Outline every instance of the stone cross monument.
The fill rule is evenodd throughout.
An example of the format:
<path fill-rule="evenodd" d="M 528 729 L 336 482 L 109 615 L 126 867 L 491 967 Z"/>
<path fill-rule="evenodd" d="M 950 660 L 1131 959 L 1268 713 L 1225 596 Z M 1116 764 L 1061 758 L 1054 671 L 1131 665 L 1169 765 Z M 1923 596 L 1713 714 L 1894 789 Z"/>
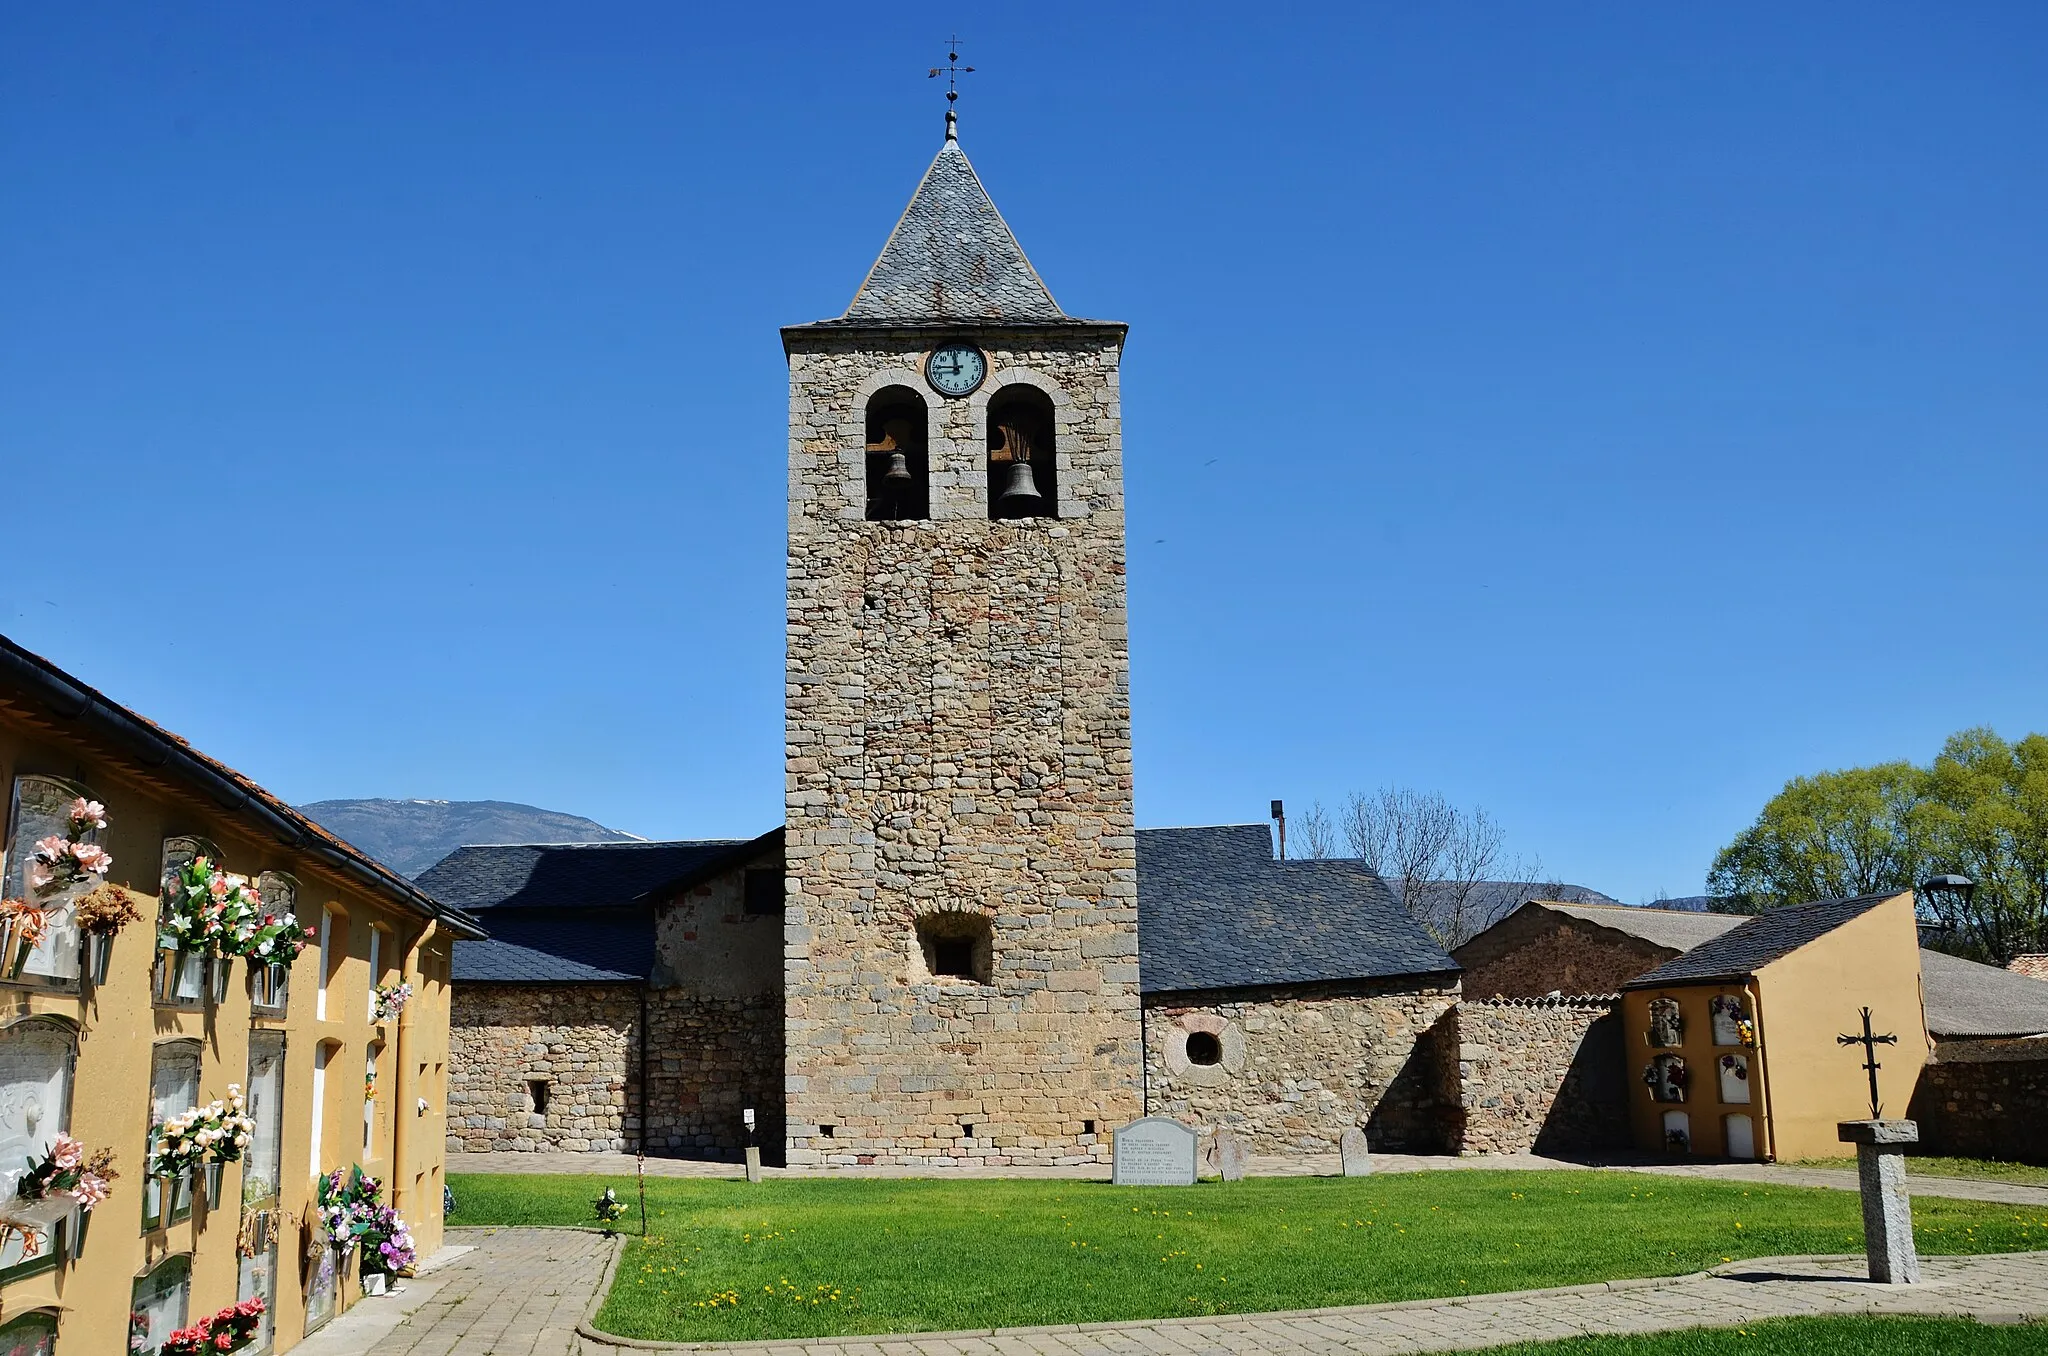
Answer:
<path fill-rule="evenodd" d="M 1896 1034 L 1877 1035 L 1873 1032 L 1870 1007 L 1861 1008 L 1862 1033 L 1838 1036 L 1838 1044 L 1862 1046 L 1869 1083 L 1871 1119 L 1838 1123 L 1839 1139 L 1857 1146 L 1859 1181 L 1869 1273 L 1872 1281 L 1889 1284 L 1917 1284 L 1922 1279 L 1912 1229 L 1910 1197 L 1906 1186 L 1904 1156 L 1907 1147 L 1918 1142 L 1917 1125 L 1911 1120 L 1883 1120 L 1878 1078 L 1882 1065 L 1876 1060 L 1876 1046 L 1897 1044 Z"/>
<path fill-rule="evenodd" d="M 944 143 L 844 316 L 783 330 L 789 373 L 786 731 L 785 1063 L 789 1163 L 1107 1162 L 1107 1129 L 1139 1114 L 1141 1077 L 1119 380 L 1124 325 L 1066 316 L 1028 261 L 960 148 L 950 110 Z"/>

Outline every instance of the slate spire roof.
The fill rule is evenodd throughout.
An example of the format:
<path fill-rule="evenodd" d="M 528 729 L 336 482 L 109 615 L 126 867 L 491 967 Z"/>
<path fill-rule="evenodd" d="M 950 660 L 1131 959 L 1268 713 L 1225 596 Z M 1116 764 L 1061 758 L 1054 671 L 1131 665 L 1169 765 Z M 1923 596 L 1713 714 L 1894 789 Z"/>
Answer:
<path fill-rule="evenodd" d="M 1016 321 L 1043 323 L 1067 320 L 991 200 L 956 138 L 953 120 L 949 114 L 946 139 L 843 317 L 841 322 Z"/>

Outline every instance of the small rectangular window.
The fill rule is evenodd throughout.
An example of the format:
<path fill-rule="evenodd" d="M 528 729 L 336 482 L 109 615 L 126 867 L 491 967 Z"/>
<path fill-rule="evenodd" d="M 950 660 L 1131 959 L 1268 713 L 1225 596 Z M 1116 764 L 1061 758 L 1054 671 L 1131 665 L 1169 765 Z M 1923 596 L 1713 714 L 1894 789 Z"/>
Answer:
<path fill-rule="evenodd" d="M 828 1138 L 834 1138 L 836 1131 L 836 1124 L 825 1123 L 819 1126 L 821 1137 Z"/>
<path fill-rule="evenodd" d="M 526 1082 L 533 1114 L 545 1115 L 548 1109 L 550 1085 L 547 1079 L 533 1079 Z"/>
<path fill-rule="evenodd" d="M 934 973 L 942 977 L 975 978 L 973 963 L 973 942 L 966 938 L 938 938 L 933 943 Z"/>
<path fill-rule="evenodd" d="M 749 869 L 744 874 L 744 912 L 748 915 L 781 915 L 784 911 L 784 873 L 778 869 Z"/>

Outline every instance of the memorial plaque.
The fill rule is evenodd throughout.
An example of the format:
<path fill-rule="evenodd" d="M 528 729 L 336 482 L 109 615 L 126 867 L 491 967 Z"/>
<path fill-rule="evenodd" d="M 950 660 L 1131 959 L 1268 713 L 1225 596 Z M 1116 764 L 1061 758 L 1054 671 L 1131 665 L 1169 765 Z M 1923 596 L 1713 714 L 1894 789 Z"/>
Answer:
<path fill-rule="evenodd" d="M 1197 1134 L 1192 1128 L 1166 1117 L 1145 1117 L 1113 1131 L 1113 1185 L 1192 1186 L 1196 1180 Z"/>
<path fill-rule="evenodd" d="M 1226 1129 L 1219 1129 L 1214 1137 L 1218 1173 L 1225 1182 L 1242 1181 L 1245 1175 L 1246 1161 L 1246 1151 L 1243 1141 L 1234 1133 Z"/>
<path fill-rule="evenodd" d="M 1339 1145 L 1343 1176 L 1350 1177 L 1369 1175 L 1372 1171 L 1366 1135 L 1361 1128 L 1354 1126 L 1345 1130 L 1341 1136 Z"/>

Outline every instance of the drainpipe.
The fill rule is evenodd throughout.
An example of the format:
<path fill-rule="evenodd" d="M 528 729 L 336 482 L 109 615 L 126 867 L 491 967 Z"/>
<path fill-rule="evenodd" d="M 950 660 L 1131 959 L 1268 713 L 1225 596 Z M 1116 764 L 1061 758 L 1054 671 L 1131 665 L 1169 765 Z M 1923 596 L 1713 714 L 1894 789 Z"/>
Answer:
<path fill-rule="evenodd" d="M 1752 1052 L 1756 1068 L 1755 1084 L 1761 1103 L 1757 1119 L 1762 1122 L 1764 1143 L 1761 1161 L 1774 1163 L 1778 1160 L 1775 1137 L 1775 1122 L 1769 1084 L 1768 1069 L 1764 1056 L 1765 1045 L 1764 1028 L 1760 996 L 1753 981 L 1744 985 L 1743 992 L 1751 1011 L 1756 1043 Z"/>

